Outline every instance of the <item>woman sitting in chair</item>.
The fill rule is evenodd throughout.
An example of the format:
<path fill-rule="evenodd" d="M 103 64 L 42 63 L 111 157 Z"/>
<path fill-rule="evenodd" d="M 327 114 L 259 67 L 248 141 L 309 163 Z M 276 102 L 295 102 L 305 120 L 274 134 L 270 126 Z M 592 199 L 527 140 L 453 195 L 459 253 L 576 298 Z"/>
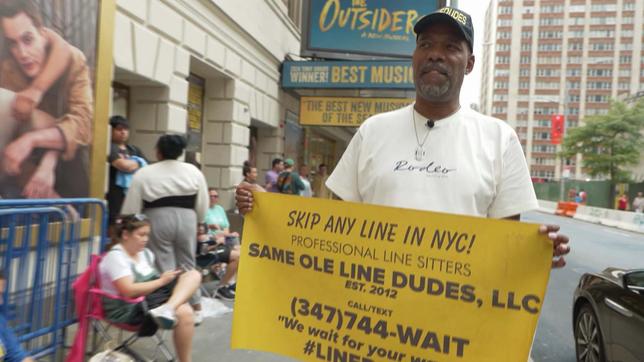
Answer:
<path fill-rule="evenodd" d="M 135 325 L 156 324 L 161 328 L 174 330 L 174 342 L 179 361 L 191 361 L 192 340 L 194 332 L 193 310 L 187 302 L 200 286 L 201 276 L 196 270 L 185 271 L 181 270 L 168 271 L 160 274 L 154 266 L 154 255 L 146 246 L 150 230 L 150 223 L 144 215 L 124 215 L 117 224 L 117 240 L 105 255 L 99 266 L 101 289 L 108 293 L 124 298 L 136 298 L 145 295 L 145 303 L 150 312 L 146 313 L 142 303 L 132 304 L 123 300 L 103 298 L 103 310 L 108 321 Z"/>

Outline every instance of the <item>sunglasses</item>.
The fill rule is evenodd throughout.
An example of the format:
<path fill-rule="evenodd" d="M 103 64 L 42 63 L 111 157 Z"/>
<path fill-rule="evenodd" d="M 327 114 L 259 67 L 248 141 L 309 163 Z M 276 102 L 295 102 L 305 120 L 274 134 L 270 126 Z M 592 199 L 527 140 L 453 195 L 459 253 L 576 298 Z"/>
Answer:
<path fill-rule="evenodd" d="M 125 215 L 121 217 L 121 223 L 124 224 L 134 222 L 140 222 L 147 221 L 149 220 L 147 216 L 143 214 L 131 214 L 129 215 Z"/>
<path fill-rule="evenodd" d="M 217 198 L 220 196 L 218 195 L 210 195 L 211 198 Z"/>

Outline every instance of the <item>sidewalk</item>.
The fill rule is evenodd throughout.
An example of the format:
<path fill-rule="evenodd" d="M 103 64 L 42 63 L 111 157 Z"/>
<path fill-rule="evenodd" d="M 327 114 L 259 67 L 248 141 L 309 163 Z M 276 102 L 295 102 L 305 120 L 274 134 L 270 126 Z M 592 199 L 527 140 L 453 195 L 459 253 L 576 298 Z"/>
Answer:
<path fill-rule="evenodd" d="M 244 350 L 231 350 L 230 346 L 230 342 L 232 322 L 232 313 L 228 313 L 222 316 L 205 318 L 202 324 L 196 327 L 193 342 L 193 361 L 197 362 L 218 361 L 261 362 L 281 362 L 294 361 L 296 360 L 263 352 L 259 352 Z M 137 350 L 144 356 L 152 356 L 153 346 L 153 340 L 149 338 L 143 338 L 132 346 Z M 168 345 L 172 350 L 172 333 L 165 333 L 165 339 Z M 232 308 L 233 302 L 223 302 L 227 305 Z"/>

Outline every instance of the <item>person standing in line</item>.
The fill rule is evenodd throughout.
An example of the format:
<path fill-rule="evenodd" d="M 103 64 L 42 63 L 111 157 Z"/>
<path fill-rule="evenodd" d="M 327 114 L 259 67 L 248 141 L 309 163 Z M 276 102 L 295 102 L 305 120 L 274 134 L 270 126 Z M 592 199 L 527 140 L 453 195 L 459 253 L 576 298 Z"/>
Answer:
<path fill-rule="evenodd" d="M 117 175 L 119 172 L 127 174 L 132 174 L 142 167 L 144 163 L 140 161 L 148 162 L 141 150 L 137 147 L 128 143 L 129 137 L 129 125 L 128 121 L 124 116 L 116 115 L 111 117 L 109 121 L 112 129 L 111 138 L 110 152 L 108 156 L 109 170 L 109 182 L 108 191 L 105 197 L 108 204 L 109 220 L 109 225 L 112 226 L 120 212 L 126 193 L 125 185 L 119 185 L 117 182 Z"/>
<path fill-rule="evenodd" d="M 641 213 L 644 212 L 644 197 L 642 192 L 638 192 L 632 203 L 633 211 L 637 213 Z"/>
<path fill-rule="evenodd" d="M 299 195 L 302 190 L 304 190 L 305 186 L 298 172 L 294 171 L 295 162 L 291 158 L 284 160 L 284 171 L 278 176 L 277 186 L 280 193 L 290 194 L 295 195 Z M 241 183 L 244 184 L 249 184 L 247 183 Z"/>
<path fill-rule="evenodd" d="M 267 172 L 265 176 L 265 182 L 264 187 L 267 191 L 272 192 L 279 193 L 277 186 L 277 182 L 279 174 L 284 170 L 284 161 L 280 158 L 275 158 L 272 162 L 272 169 Z"/>
<path fill-rule="evenodd" d="M 304 184 L 304 188 L 299 192 L 299 195 L 305 197 L 313 197 L 313 192 L 311 187 L 311 183 L 309 180 L 309 167 L 304 164 L 299 167 L 299 175 L 303 184 Z"/>
<path fill-rule="evenodd" d="M 332 199 L 332 194 L 326 186 L 325 184 L 328 178 L 327 170 L 327 166 L 323 163 L 318 166 L 318 172 L 315 176 L 312 183 L 312 188 L 314 197 L 328 199 Z"/>
<path fill-rule="evenodd" d="M 621 193 L 617 201 L 617 209 L 623 211 L 627 211 L 628 209 L 628 198 L 625 193 Z"/>
<path fill-rule="evenodd" d="M 520 220 L 520 213 L 538 208 L 538 204 L 523 152 L 517 135 L 507 123 L 460 106 L 459 99 L 464 76 L 474 68 L 473 39 L 474 33 L 470 15 L 456 8 L 446 7 L 421 18 L 413 27 L 417 37 L 412 63 L 417 100 L 409 106 L 393 111 L 372 116 L 361 125 L 326 184 L 334 194 L 346 201 L 500 219 Z M 568 237 L 558 233 L 559 225 L 540 225 L 539 232 L 547 235 L 553 242 L 552 268 L 563 267 L 565 263 L 564 255 L 570 251 Z M 252 192 L 262 189 L 248 184 L 241 184 L 236 191 L 236 202 L 241 213 L 252 210 L 253 201 Z"/>
<path fill-rule="evenodd" d="M 258 174 L 257 169 L 256 167 L 251 165 L 250 161 L 245 161 L 243 166 L 242 173 L 244 178 L 243 181 L 252 184 L 256 184 L 257 182 L 257 178 Z"/>
<path fill-rule="evenodd" d="M 187 145 L 185 137 L 178 135 L 163 135 L 158 140 L 156 147 L 158 162 L 143 168 L 134 175 L 120 214 L 138 214 L 142 212 L 150 219 L 151 225 L 150 241 L 148 246 L 156 256 L 156 265 L 161 272 L 182 268 L 187 270 L 194 269 L 197 240 L 197 224 L 204 219 L 208 206 L 208 187 L 204 176 L 200 170 L 193 165 L 178 160 Z M 198 289 L 189 302 L 195 309 L 195 321 L 198 325 L 202 321 L 200 298 L 200 292 Z"/>

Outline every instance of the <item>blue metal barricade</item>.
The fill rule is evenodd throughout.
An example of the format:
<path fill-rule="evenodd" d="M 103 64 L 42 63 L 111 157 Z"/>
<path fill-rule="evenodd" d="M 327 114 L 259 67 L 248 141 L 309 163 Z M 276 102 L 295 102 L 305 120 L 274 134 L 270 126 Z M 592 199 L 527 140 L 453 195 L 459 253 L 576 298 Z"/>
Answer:
<path fill-rule="evenodd" d="M 18 337 L 32 356 L 37 358 L 48 357 L 54 359 L 62 356 L 62 348 L 65 338 L 65 328 L 75 322 L 71 285 L 73 281 L 88 265 L 91 254 L 103 251 L 107 238 L 107 214 L 104 200 L 88 199 L 54 199 L 0 200 L 0 268 L 6 277 L 6 286 L 0 307 Z"/>

